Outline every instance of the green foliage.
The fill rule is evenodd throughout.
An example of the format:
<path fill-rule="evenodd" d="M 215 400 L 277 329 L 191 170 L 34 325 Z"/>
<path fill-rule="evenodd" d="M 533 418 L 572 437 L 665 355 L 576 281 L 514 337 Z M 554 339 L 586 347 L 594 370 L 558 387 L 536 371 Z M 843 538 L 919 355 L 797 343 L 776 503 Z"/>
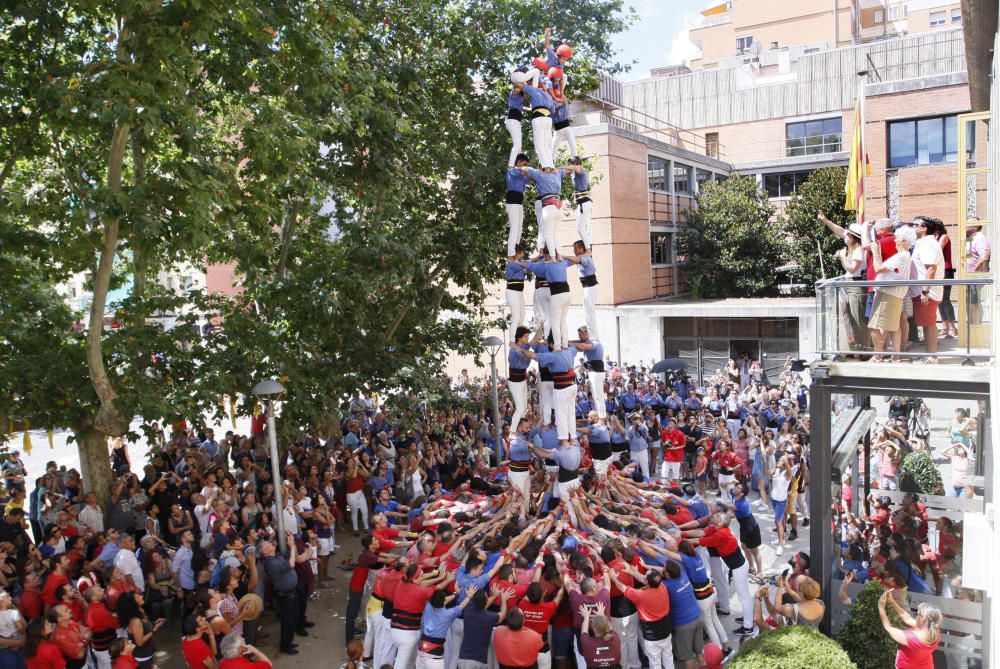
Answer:
<path fill-rule="evenodd" d="M 878 602 L 885 590 L 879 581 L 871 580 L 866 583 L 847 613 L 838 637 L 838 641 L 859 669 L 881 669 L 894 666 L 897 644 L 884 632 L 878 609 Z M 891 605 L 887 610 L 891 622 L 898 627 L 902 624 Z"/>
<path fill-rule="evenodd" d="M 684 257 L 686 279 L 694 298 L 751 297 L 773 293 L 776 279 L 775 268 L 782 265 L 785 243 L 779 229 L 771 221 L 774 211 L 765 194 L 752 177 L 734 176 L 722 182 L 706 182 L 697 198 L 697 209 L 688 212 L 686 226 L 678 240 L 679 254 Z"/>
<path fill-rule="evenodd" d="M 924 451 L 914 451 L 905 456 L 900 468 L 900 491 L 936 495 L 944 495 L 943 481 L 939 470 L 928 453 Z"/>
<path fill-rule="evenodd" d="M 726 666 L 730 669 L 857 669 L 857 665 L 852 661 L 837 642 L 815 630 L 801 626 L 786 626 L 763 634 L 745 644 L 738 653 Z"/>
<path fill-rule="evenodd" d="M 816 218 L 821 211 L 833 222 L 845 228 L 855 220 L 855 213 L 844 210 L 846 167 L 831 167 L 815 171 L 804 184 L 800 186 L 787 204 L 782 224 L 788 239 L 789 259 L 801 268 L 794 273 L 795 283 L 805 283 L 805 294 L 813 295 L 815 282 L 825 277 L 830 278 L 843 274 L 842 267 L 834 254 L 845 245 L 843 240 L 835 235 Z M 822 265 L 820 261 L 820 247 L 822 251 Z"/>

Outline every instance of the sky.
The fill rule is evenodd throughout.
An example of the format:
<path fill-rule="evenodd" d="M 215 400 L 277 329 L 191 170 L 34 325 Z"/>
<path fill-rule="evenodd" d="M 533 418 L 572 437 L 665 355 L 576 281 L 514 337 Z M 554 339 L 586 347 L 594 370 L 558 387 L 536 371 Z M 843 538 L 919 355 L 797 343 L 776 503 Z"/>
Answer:
<path fill-rule="evenodd" d="M 626 5 L 631 5 L 640 17 L 630 30 L 615 37 L 614 43 L 619 52 L 619 62 L 626 63 L 637 60 L 630 71 L 617 76 L 623 81 L 630 81 L 647 77 L 652 68 L 689 61 L 699 52 L 688 40 L 688 28 L 699 15 L 701 10 L 713 3 L 708 0 L 626 0 Z"/>

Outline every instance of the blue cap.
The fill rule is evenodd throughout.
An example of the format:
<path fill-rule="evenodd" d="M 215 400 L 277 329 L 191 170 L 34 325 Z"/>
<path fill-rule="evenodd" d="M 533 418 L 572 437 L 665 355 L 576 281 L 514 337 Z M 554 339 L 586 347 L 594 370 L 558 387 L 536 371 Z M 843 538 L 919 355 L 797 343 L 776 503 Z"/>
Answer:
<path fill-rule="evenodd" d="M 565 551 L 576 549 L 579 547 L 579 543 L 578 539 L 574 536 L 567 536 L 563 541 L 562 546 L 562 550 Z"/>

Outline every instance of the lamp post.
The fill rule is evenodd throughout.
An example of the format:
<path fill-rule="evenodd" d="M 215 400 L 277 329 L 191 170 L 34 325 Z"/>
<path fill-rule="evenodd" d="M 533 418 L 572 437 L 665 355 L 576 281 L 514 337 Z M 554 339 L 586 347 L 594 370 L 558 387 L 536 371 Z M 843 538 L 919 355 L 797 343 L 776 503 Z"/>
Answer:
<path fill-rule="evenodd" d="M 284 386 L 276 380 L 268 379 L 260 382 L 253 389 L 253 394 L 263 400 L 266 405 L 266 417 L 268 432 L 269 447 L 276 513 L 275 518 L 279 548 L 283 552 L 287 549 L 283 515 L 284 503 L 282 492 L 279 460 L 277 444 L 274 410 L 274 403 L 285 391 Z"/>
<path fill-rule="evenodd" d="M 504 342 L 500 337 L 494 336 L 490 336 L 482 339 L 482 344 L 491 357 L 492 398 L 493 408 L 493 420 L 495 428 L 495 435 L 497 450 L 497 461 L 502 460 L 504 456 L 502 440 L 502 428 L 500 424 L 499 413 L 498 385 L 496 359 L 496 355 L 504 347 Z"/>

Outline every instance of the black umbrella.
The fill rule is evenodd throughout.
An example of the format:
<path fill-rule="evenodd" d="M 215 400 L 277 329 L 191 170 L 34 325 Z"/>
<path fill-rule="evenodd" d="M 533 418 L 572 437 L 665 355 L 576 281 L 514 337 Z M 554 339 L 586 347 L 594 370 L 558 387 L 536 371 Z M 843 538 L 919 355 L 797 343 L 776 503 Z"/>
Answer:
<path fill-rule="evenodd" d="M 670 372 L 672 371 L 685 370 L 687 365 L 681 358 L 668 358 L 656 363 L 651 370 L 651 373 L 657 374 Z"/>

